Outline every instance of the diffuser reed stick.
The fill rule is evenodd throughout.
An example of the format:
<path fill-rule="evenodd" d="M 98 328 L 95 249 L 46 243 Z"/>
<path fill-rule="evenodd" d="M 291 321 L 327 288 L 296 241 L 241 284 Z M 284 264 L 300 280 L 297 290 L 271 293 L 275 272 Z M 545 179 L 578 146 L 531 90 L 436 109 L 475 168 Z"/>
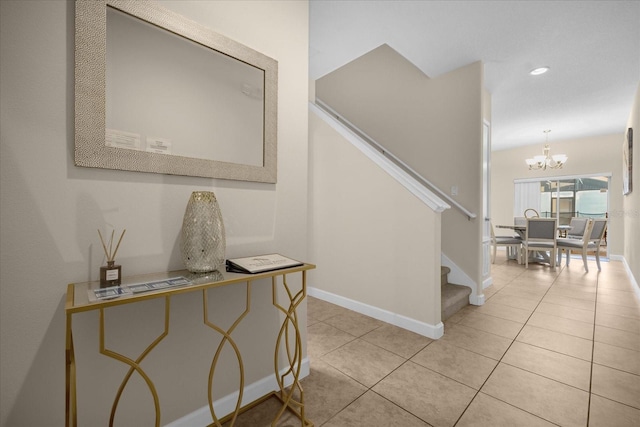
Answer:
<path fill-rule="evenodd" d="M 127 229 L 124 229 L 116 245 L 115 250 L 112 251 L 113 245 L 114 234 L 115 230 L 112 231 L 111 237 L 109 243 L 109 250 L 108 250 L 102 235 L 98 228 L 98 233 L 108 262 L 113 262 L 123 237 Z"/>

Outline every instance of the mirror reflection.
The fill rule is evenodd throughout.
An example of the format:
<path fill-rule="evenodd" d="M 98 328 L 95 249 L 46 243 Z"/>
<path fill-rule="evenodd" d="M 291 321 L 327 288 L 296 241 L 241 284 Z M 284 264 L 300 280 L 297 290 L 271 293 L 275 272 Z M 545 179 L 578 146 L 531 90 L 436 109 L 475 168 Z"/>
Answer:
<path fill-rule="evenodd" d="M 153 2 L 136 2 L 116 0 L 76 0 L 75 15 L 75 162 L 76 166 L 271 183 L 277 182 L 277 100 L 278 64 L 274 59 L 232 40 Z"/>
<path fill-rule="evenodd" d="M 107 6 L 106 75 L 106 146 L 258 166 L 263 166 L 263 93 L 264 71 Z"/>

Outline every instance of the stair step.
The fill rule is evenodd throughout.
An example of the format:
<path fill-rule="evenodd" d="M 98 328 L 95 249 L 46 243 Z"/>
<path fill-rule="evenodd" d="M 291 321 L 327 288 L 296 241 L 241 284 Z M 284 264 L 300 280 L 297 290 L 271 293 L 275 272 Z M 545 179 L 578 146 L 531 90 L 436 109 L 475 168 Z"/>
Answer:
<path fill-rule="evenodd" d="M 469 296 L 471 293 L 471 289 L 465 286 L 452 284 L 446 283 L 448 284 L 443 285 L 441 291 L 441 317 L 443 321 L 450 317 L 457 312 L 469 304 Z"/>
<path fill-rule="evenodd" d="M 441 266 L 441 285 L 443 286 L 448 283 L 448 274 L 449 274 L 451 270 L 450 268 L 445 266 Z"/>

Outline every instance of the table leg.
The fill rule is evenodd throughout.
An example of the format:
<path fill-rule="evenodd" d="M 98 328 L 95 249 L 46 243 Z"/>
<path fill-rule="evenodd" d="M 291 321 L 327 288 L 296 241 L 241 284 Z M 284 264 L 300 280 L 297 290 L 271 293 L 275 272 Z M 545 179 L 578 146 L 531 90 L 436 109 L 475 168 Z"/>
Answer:
<path fill-rule="evenodd" d="M 302 344 L 298 321 L 297 308 L 302 302 L 306 296 L 306 271 L 302 271 L 302 287 L 297 293 L 293 294 L 287 283 L 286 275 L 282 275 L 282 283 L 288 299 L 288 307 L 281 306 L 277 300 L 277 276 L 272 277 L 272 293 L 273 305 L 285 315 L 276 343 L 274 358 L 274 366 L 276 378 L 278 382 L 279 390 L 275 395 L 282 402 L 282 406 L 272 422 L 271 426 L 276 426 L 285 410 L 289 410 L 300 419 L 301 427 L 312 427 L 313 423 L 305 418 L 304 391 L 299 381 L 302 364 Z M 285 347 L 288 366 L 284 368 L 283 374 L 279 367 L 279 354 L 283 343 Z M 287 387 L 286 380 L 289 376 L 291 384 Z M 296 392 L 299 396 L 297 401 L 295 396 Z"/>
<path fill-rule="evenodd" d="M 65 406 L 65 427 L 73 427 L 77 426 L 77 411 L 76 388 L 76 370 L 72 331 L 72 315 L 68 312 L 66 315 L 66 333 L 65 356 L 65 373 L 66 377 Z"/>

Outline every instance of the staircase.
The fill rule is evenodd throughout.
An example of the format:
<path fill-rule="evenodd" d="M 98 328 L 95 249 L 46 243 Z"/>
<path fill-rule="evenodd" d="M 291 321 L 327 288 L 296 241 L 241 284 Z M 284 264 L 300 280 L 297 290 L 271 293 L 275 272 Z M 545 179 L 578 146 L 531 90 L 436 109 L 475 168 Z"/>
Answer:
<path fill-rule="evenodd" d="M 441 320 L 444 321 L 469 304 L 469 296 L 471 293 L 471 289 L 465 286 L 448 283 L 448 273 L 450 272 L 450 268 L 445 266 L 441 266 Z"/>

